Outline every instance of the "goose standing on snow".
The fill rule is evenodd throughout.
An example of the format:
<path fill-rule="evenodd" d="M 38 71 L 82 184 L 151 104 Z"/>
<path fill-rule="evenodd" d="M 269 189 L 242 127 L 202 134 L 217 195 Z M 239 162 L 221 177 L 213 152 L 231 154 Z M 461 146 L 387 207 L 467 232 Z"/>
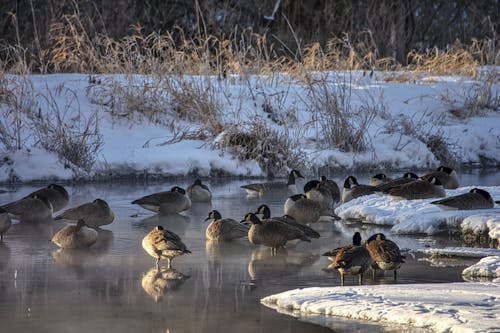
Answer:
<path fill-rule="evenodd" d="M 448 167 L 444 166 L 439 166 L 436 171 L 430 172 L 422 176 L 421 175 L 421 179 L 428 180 L 432 177 L 437 177 L 445 189 L 457 189 L 459 186 L 459 182 L 457 172 L 452 169 Z"/>
<path fill-rule="evenodd" d="M 11 220 L 9 215 L 4 209 L 0 208 L 0 242 L 3 241 L 3 237 L 4 233 L 6 233 L 11 226 Z"/>
<path fill-rule="evenodd" d="M 159 268 L 160 259 L 167 259 L 167 268 L 171 269 L 171 261 L 177 256 L 191 253 L 178 235 L 171 231 L 164 229 L 161 225 L 157 226 L 142 239 L 142 248 L 151 256 L 156 259 L 156 267 Z"/>
<path fill-rule="evenodd" d="M 289 174 L 287 183 L 281 182 L 276 182 L 254 183 L 240 186 L 245 189 L 248 195 L 262 195 L 266 192 L 270 191 L 287 190 L 291 193 L 295 194 L 300 192 L 301 194 L 304 183 L 304 178 L 299 171 L 294 169 Z"/>
<path fill-rule="evenodd" d="M 248 234 L 249 226 L 230 218 L 222 218 L 220 212 L 216 210 L 212 210 L 208 215 L 208 217 L 204 220 L 211 220 L 210 224 L 207 227 L 205 233 L 207 240 L 224 241 L 229 241 L 247 236 Z"/>
<path fill-rule="evenodd" d="M 145 209 L 158 213 L 164 214 L 168 214 L 177 213 L 187 210 L 191 207 L 191 201 L 186 192 L 183 188 L 177 186 L 173 186 L 170 191 L 159 192 L 142 197 L 133 201 L 132 204 L 137 204 Z"/>
<path fill-rule="evenodd" d="M 202 183 L 201 179 L 196 179 L 194 183 L 188 187 L 187 186 L 186 193 L 187 191 L 189 197 L 192 202 L 210 202 L 212 198 L 212 194 L 208 186 Z"/>
<path fill-rule="evenodd" d="M 349 201 L 362 196 L 369 195 L 375 193 L 376 188 L 374 186 L 366 185 L 362 184 L 360 185 L 357 180 L 354 176 L 350 176 L 345 179 L 342 196 L 342 203 L 345 203 Z"/>
<path fill-rule="evenodd" d="M 271 210 L 267 205 L 263 204 L 258 207 L 256 214 L 262 214 L 262 219 L 268 219 L 282 223 L 285 223 L 302 231 L 307 237 L 312 238 L 319 238 L 320 234 L 312 228 L 304 224 L 297 223 L 293 217 L 286 215 L 279 217 L 271 217 Z"/>
<path fill-rule="evenodd" d="M 401 255 L 400 250 L 397 244 L 390 240 L 386 239 L 386 236 L 382 233 L 378 233 L 373 235 L 365 242 L 365 246 L 370 254 L 373 262 L 371 266 L 373 270 L 373 274 L 375 277 L 375 272 L 377 269 L 384 270 L 392 270 L 394 273 L 394 279 L 398 278 L 397 277 L 397 268 L 398 270 L 403 262 L 404 264 L 404 256 Z"/>
<path fill-rule="evenodd" d="M 303 194 L 297 194 L 289 197 L 285 202 L 284 207 L 284 211 L 285 215 L 291 216 L 297 222 L 303 224 L 315 223 L 321 218 L 322 207 L 319 203 L 309 199 Z"/>
<path fill-rule="evenodd" d="M 396 187 L 391 188 L 384 192 L 390 195 L 395 198 L 400 199 L 414 200 L 417 199 L 424 199 L 440 197 L 445 197 L 445 191 L 440 181 L 437 177 L 431 177 L 427 180 L 418 180 Z"/>
<path fill-rule="evenodd" d="M 358 275 L 358 279 L 359 285 L 361 285 L 364 272 L 369 268 L 372 262 L 370 254 L 366 248 L 361 245 L 361 236 L 359 232 L 354 232 L 352 245 L 336 248 L 323 254 L 323 256 L 327 256 L 333 263 L 328 267 L 333 267 L 339 272 L 341 279 L 341 285 L 344 286 L 344 275 Z"/>
<path fill-rule="evenodd" d="M 111 224 L 114 219 L 114 215 L 113 211 L 107 203 L 107 202 L 103 200 L 98 198 L 91 202 L 87 203 L 81 205 L 67 210 L 55 217 L 54 220 L 61 220 L 61 219 L 77 221 L 83 219 L 88 227 L 95 228 L 105 225 Z"/>
<path fill-rule="evenodd" d="M 251 244 L 261 244 L 270 248 L 274 254 L 277 250 L 277 249 L 286 245 L 287 241 L 297 239 L 299 239 L 310 243 L 310 240 L 303 232 L 296 228 L 283 223 L 278 222 L 267 219 L 261 220 L 253 213 L 247 213 L 242 222 L 251 222 L 252 224 L 248 232 L 248 238 Z"/>
<path fill-rule="evenodd" d="M 66 226 L 60 230 L 52 237 L 51 242 L 62 248 L 67 249 L 76 249 L 87 248 L 94 244 L 97 240 L 98 234 L 96 230 L 86 227 L 85 221 L 80 219 L 76 225 L 70 225 Z"/>
<path fill-rule="evenodd" d="M 454 196 L 431 202 L 431 204 L 435 204 L 442 209 L 447 210 L 464 210 L 485 209 L 489 209 L 494 207 L 494 202 L 491 196 L 487 191 L 477 188 L 473 188 L 467 193 L 462 194 Z"/>

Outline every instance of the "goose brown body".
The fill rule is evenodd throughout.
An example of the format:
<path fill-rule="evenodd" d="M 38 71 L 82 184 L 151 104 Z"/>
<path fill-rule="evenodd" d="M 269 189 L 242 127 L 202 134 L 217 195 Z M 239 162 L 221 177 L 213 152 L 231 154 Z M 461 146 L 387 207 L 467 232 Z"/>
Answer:
<path fill-rule="evenodd" d="M 177 213 L 187 210 L 191 207 L 191 202 L 190 198 L 186 195 L 186 191 L 184 189 L 174 185 L 170 191 L 159 192 L 142 197 L 133 201 L 132 204 L 137 204 L 145 209 L 158 213 L 164 214 L 168 214 Z"/>
<path fill-rule="evenodd" d="M 469 192 L 435 201 L 431 202 L 431 204 L 434 204 L 445 210 L 464 210 L 485 209 L 489 209 L 494 207 L 494 202 L 491 196 L 487 191 L 477 188 L 473 188 Z"/>
<path fill-rule="evenodd" d="M 178 235 L 171 231 L 165 229 L 161 226 L 157 226 L 145 236 L 142 241 L 142 247 L 149 255 L 156 259 L 156 266 L 159 267 L 160 259 L 167 259 L 167 268 L 171 268 L 171 262 L 174 257 L 185 254 L 191 253 Z"/>
<path fill-rule="evenodd" d="M 21 203 L 21 201 L 31 198 L 35 196 L 44 198 L 49 201 L 52 207 L 52 211 L 56 212 L 64 208 L 68 204 L 69 200 L 69 195 L 64 187 L 56 184 L 51 184 L 46 187 L 35 191 L 22 198 L 12 202 L 1 207 L 10 213 L 16 215 L 20 215 L 20 211 L 24 210 L 24 207 Z"/>
<path fill-rule="evenodd" d="M 78 221 L 77 220 L 83 219 L 88 227 L 95 228 L 105 225 L 111 224 L 114 219 L 114 213 L 110 206 L 103 200 L 98 198 L 91 202 L 83 204 L 79 206 L 71 208 L 65 211 L 54 218 L 54 220 L 59 220 L 61 219 Z"/>
<path fill-rule="evenodd" d="M 371 267 L 374 271 L 378 269 L 383 270 L 390 270 L 394 271 L 394 277 L 396 280 L 397 274 L 397 268 L 398 270 L 403 262 L 404 264 L 404 258 L 401 254 L 400 250 L 397 244 L 390 240 L 386 239 L 385 235 L 381 233 L 376 233 L 378 234 L 373 235 L 366 241 L 365 246 L 370 254 L 373 262 Z"/>
<path fill-rule="evenodd" d="M 304 178 L 301 173 L 297 170 L 293 170 L 289 173 L 287 182 L 272 182 L 254 183 L 240 186 L 246 190 L 247 194 L 252 195 L 258 194 L 261 195 L 267 192 L 274 191 L 283 191 L 287 190 L 294 194 L 302 191 L 302 185 L 303 183 L 299 180 L 303 180 Z"/>
<path fill-rule="evenodd" d="M 202 183 L 201 180 L 197 179 L 194 183 L 188 187 L 187 187 L 186 191 L 189 197 L 192 202 L 210 202 L 212 198 L 212 194 L 208 186 Z"/>
<path fill-rule="evenodd" d="M 396 187 L 391 188 L 384 193 L 386 193 L 396 198 L 410 200 L 443 197 L 445 196 L 445 191 L 439 180 L 435 177 L 432 177 L 427 180 L 418 180 Z"/>
<path fill-rule="evenodd" d="M 428 180 L 432 177 L 437 177 L 445 189 L 455 189 L 459 187 L 459 182 L 457 172 L 452 169 L 448 167 L 444 166 L 440 166 L 436 170 L 423 175 L 420 179 Z"/>
<path fill-rule="evenodd" d="M 2 208 L 6 211 L 12 216 L 22 222 L 32 223 L 45 222 L 52 219 L 52 215 L 53 211 L 51 203 L 44 197 L 40 195 L 36 194 L 35 195 L 21 199 L 3 206 Z"/>
<path fill-rule="evenodd" d="M 383 192 L 388 190 L 391 188 L 400 186 L 417 180 L 420 178 L 415 173 L 407 172 L 402 177 L 391 180 L 380 184 L 376 186 L 375 185 L 376 191 L 378 191 Z"/>
<path fill-rule="evenodd" d="M 243 221 L 252 223 L 252 224 L 248 232 L 248 238 L 250 243 L 258 245 L 259 244 L 269 247 L 274 251 L 278 248 L 286 245 L 287 241 L 297 239 L 310 242 L 310 240 L 303 232 L 296 228 L 270 219 L 259 219 L 254 213 L 247 213 L 245 216 Z"/>
<path fill-rule="evenodd" d="M 216 210 L 212 210 L 214 211 L 209 212 L 208 216 L 206 220 L 211 220 L 210 224 L 207 227 L 205 233 L 207 240 L 224 241 L 229 241 L 240 238 L 245 237 L 248 235 L 249 226 L 233 219 L 229 218 L 222 218 L 221 214 Z"/>
<path fill-rule="evenodd" d="M 363 196 L 372 194 L 376 192 L 376 188 L 374 186 L 366 185 L 362 184 L 360 185 L 357 180 L 354 176 L 350 176 L 345 180 L 344 184 L 342 196 L 342 203 L 345 203 L 356 198 Z"/>
<path fill-rule="evenodd" d="M 297 223 L 293 217 L 287 215 L 275 217 L 272 217 L 270 208 L 264 204 L 258 207 L 256 214 L 262 214 L 262 219 L 266 220 L 268 219 L 289 225 L 298 229 L 302 231 L 307 237 L 312 238 L 319 238 L 320 234 L 312 228 L 304 224 Z"/>
<path fill-rule="evenodd" d="M 284 207 L 284 211 L 285 215 L 291 216 L 298 223 L 305 224 L 314 223 L 318 221 L 321 216 L 322 208 L 321 204 L 312 200 L 308 199 L 304 194 L 297 194 L 289 197 L 285 202 Z"/>
<path fill-rule="evenodd" d="M 344 275 L 358 275 L 358 281 L 361 286 L 362 282 L 363 273 L 371 266 L 372 261 L 370 254 L 366 248 L 361 245 L 361 237 L 358 231 L 353 235 L 353 244 L 346 246 L 334 249 L 323 254 L 323 256 L 327 256 L 332 262 L 331 267 L 335 268 L 339 273 L 341 277 L 341 285 L 344 286 Z"/>
<path fill-rule="evenodd" d="M 84 220 L 79 220 L 76 225 L 69 225 L 64 227 L 60 230 L 52 237 L 51 241 L 58 246 L 62 248 L 69 249 L 76 249 L 87 248 L 94 244 L 97 240 L 98 234 L 96 230 L 86 227 Z"/>

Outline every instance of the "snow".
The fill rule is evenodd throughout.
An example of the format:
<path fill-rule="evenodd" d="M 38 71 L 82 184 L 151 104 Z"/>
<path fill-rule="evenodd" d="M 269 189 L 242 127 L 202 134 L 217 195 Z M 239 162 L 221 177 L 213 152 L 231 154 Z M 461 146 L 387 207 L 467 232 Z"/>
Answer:
<path fill-rule="evenodd" d="M 493 279 L 500 278 L 500 255 L 492 255 L 481 259 L 479 262 L 467 268 L 462 272 L 462 276 L 467 279 L 480 278 L 484 277 Z"/>
<path fill-rule="evenodd" d="M 500 250 L 488 248 L 482 248 L 460 247 L 447 247 L 445 248 L 430 248 L 420 249 L 419 252 L 430 254 L 434 256 L 455 256 L 462 257 L 481 258 L 492 255 L 500 255 Z"/>
<path fill-rule="evenodd" d="M 333 89 L 349 88 L 351 105 L 355 108 L 368 103 L 379 107 L 363 136 L 368 145 L 365 152 L 345 152 L 323 143 L 316 112 L 311 111 L 310 86 L 299 78 L 281 74 L 254 76 L 231 75 L 225 80 L 220 81 L 214 76 L 187 76 L 177 77 L 178 82 L 183 82 L 200 91 L 209 91 L 211 100 L 218 106 L 219 121 L 226 128 L 247 128 L 254 119 L 266 122 L 266 126 L 289 138 L 295 145 L 292 149 L 303 157 L 309 175 L 319 167 L 326 166 L 341 169 L 359 169 L 365 166 L 382 166 L 397 170 L 427 170 L 436 168 L 440 163 L 426 145 L 417 136 L 442 135 L 454 157 L 462 164 L 481 166 L 483 161 L 500 161 L 500 114 L 492 110 L 482 110 L 481 116 L 459 119 L 447 112 L 452 107 L 443 96 L 451 96 L 454 106 L 460 106 L 466 93 L 477 81 L 462 77 L 417 77 L 405 83 L 392 83 L 384 80 L 395 73 L 377 73 L 369 77 L 358 71 L 311 73 L 318 82 L 325 82 Z M 50 75 L 10 76 L 12 83 L 23 87 L 42 116 L 58 109 L 64 121 L 83 120 L 96 113 L 99 119 L 99 131 L 102 136 L 103 144 L 92 170 L 86 172 L 76 167 L 55 161 L 54 154 L 34 153 L 40 146 L 30 129 L 22 128 L 23 149 L 15 152 L 3 150 L 2 155 L 8 157 L 12 163 L 0 163 L 0 183 L 15 179 L 22 182 L 45 179 L 72 180 L 107 175 L 157 174 L 167 176 L 185 176 L 196 172 L 201 176 L 211 176 L 214 172 L 246 177 L 265 176 L 265 171 L 254 160 L 241 161 L 228 151 L 224 152 L 214 147 L 215 137 L 203 141 L 186 139 L 179 142 L 170 142 L 178 133 L 166 124 L 170 123 L 193 132 L 205 129 L 202 124 L 178 119 L 171 115 L 160 121 L 151 120 L 137 112 L 131 112 L 125 106 L 133 103 L 132 111 L 143 106 L 136 101 L 122 100 L 111 87 L 119 87 L 149 105 L 156 102 L 168 109 L 169 95 L 152 89 L 158 77 L 135 75 L 105 75 L 55 74 Z M 4 116 L 10 114 L 4 104 L 0 104 L 0 111 Z M 499 83 L 493 83 L 492 94 L 498 93 Z M 2 123 L 8 128 L 11 124 L 7 118 Z M 410 134 L 405 123 L 416 133 Z M 51 166 L 31 168 L 26 165 Z M 288 170 L 282 170 L 281 176 L 285 176 Z M 262 105 L 268 105 L 268 111 Z"/>
<path fill-rule="evenodd" d="M 500 314 L 500 285 L 493 283 L 466 282 L 462 283 L 364 286 L 352 287 L 329 287 L 298 289 L 288 291 L 266 297 L 261 300 L 262 304 L 284 313 L 300 316 L 304 321 L 319 315 L 327 317 L 333 316 L 380 323 L 384 325 L 423 328 L 436 332 L 449 333 L 498 332 L 500 328 L 499 320 Z"/>
<path fill-rule="evenodd" d="M 500 240 L 500 208 L 497 204 L 493 209 L 471 210 L 451 210 L 445 211 L 430 203 L 437 199 L 401 200 L 395 199 L 388 195 L 372 194 L 372 195 L 360 197 L 341 205 L 335 209 L 335 213 L 343 219 L 353 219 L 360 220 L 365 223 L 391 226 L 391 232 L 399 234 L 424 234 L 431 235 L 458 230 L 465 232 L 469 231 L 478 234 L 488 231 L 490 238 Z M 446 196 L 452 196 L 468 192 L 476 186 L 467 186 L 452 190 L 446 190 Z M 480 186 L 494 198 L 500 197 L 500 186 Z"/>

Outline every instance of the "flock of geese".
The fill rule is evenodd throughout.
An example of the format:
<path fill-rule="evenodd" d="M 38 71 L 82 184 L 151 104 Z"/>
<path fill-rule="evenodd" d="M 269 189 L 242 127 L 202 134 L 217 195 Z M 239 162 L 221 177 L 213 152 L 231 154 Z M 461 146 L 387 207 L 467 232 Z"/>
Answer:
<path fill-rule="evenodd" d="M 459 188 L 458 179 L 455 170 L 441 165 L 437 170 L 420 176 L 410 172 L 406 173 L 401 178 L 389 179 L 385 174 L 378 174 L 372 177 L 369 184 L 359 184 L 354 176 L 346 177 L 342 191 L 334 181 L 323 176 L 318 180 L 306 181 L 299 171 L 291 170 L 287 182 L 254 183 L 242 186 L 249 195 L 260 195 L 269 191 L 289 191 L 291 195 L 284 201 L 284 216 L 272 216 L 269 206 L 261 204 L 256 211 L 245 214 L 242 220 L 223 217 L 218 210 L 209 211 L 206 221 L 210 221 L 205 231 L 206 240 L 224 242 L 246 237 L 250 243 L 269 247 L 273 253 L 293 240 L 309 242 L 321 235 L 310 226 L 317 221 L 337 219 L 332 208 L 361 196 L 378 193 L 406 200 L 436 198 L 432 203 L 443 209 L 460 209 L 464 210 L 493 208 L 494 202 L 489 193 L 483 189 L 475 188 L 468 193 L 446 198 L 444 189 Z M 12 223 L 12 218 L 27 223 L 37 223 L 48 219 L 63 220 L 70 223 L 53 235 L 51 241 L 61 248 L 88 248 L 97 241 L 98 234 L 95 229 L 113 222 L 114 214 L 109 205 L 101 198 L 63 211 L 69 200 L 68 192 L 61 185 L 51 184 L 46 187 L 0 207 L 0 236 L 2 240 Z M 381 233 L 374 234 L 363 243 L 360 234 L 356 231 L 351 244 L 334 249 L 322 254 L 332 261 L 330 267 L 338 271 L 344 285 L 344 275 L 357 275 L 361 285 L 364 272 L 370 267 L 375 275 L 376 270 L 393 271 L 396 280 L 397 272 L 404 260 L 398 246 Z M 210 189 L 197 179 L 193 184 L 186 188 L 175 186 L 169 191 L 155 193 L 136 199 L 131 203 L 158 214 L 176 214 L 190 209 L 193 202 L 209 202 L 213 199 Z M 156 269 L 160 271 L 159 260 L 166 259 L 167 269 L 171 269 L 171 262 L 175 257 L 191 253 L 178 235 L 158 224 L 142 240 L 142 247 L 156 262 Z"/>

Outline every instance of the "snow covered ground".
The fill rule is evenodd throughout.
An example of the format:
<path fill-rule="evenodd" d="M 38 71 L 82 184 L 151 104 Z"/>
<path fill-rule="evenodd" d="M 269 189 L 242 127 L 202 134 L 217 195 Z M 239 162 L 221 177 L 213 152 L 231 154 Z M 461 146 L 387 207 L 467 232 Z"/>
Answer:
<path fill-rule="evenodd" d="M 335 211 L 337 215 L 343 219 L 357 219 L 369 224 L 386 225 L 392 226 L 391 232 L 402 234 L 424 234 L 431 235 L 443 232 L 455 231 L 470 232 L 477 234 L 488 232 L 489 238 L 500 240 L 500 208 L 497 204 L 493 209 L 473 210 L 451 210 L 445 211 L 430 203 L 436 199 L 404 200 L 398 200 L 386 195 L 373 194 L 368 196 L 360 197 L 339 206 Z M 468 192 L 475 186 L 467 186 L 452 190 L 446 190 L 446 196 L 452 196 Z M 500 186 L 480 186 L 488 192 L 494 198 L 500 198 Z"/>
<path fill-rule="evenodd" d="M 332 287 L 297 289 L 265 297 L 260 301 L 265 305 L 284 313 L 294 315 L 308 322 L 319 315 L 324 317 L 324 323 L 332 316 L 375 322 L 390 326 L 396 326 L 425 328 L 431 331 L 445 333 L 500 332 L 500 284 L 494 283 L 464 282 L 466 283 L 398 285 L 387 285 L 348 287 Z"/>
<path fill-rule="evenodd" d="M 480 279 L 494 279 L 492 280 L 500 284 L 500 255 L 492 255 L 481 259 L 478 263 L 468 267 L 462 272 L 462 276 L 467 280 Z"/>
<path fill-rule="evenodd" d="M 293 143 L 292 151 L 303 157 L 307 170 L 302 171 L 310 176 L 317 167 L 327 166 L 342 169 L 358 169 L 363 166 L 382 166 L 397 170 L 426 170 L 436 168 L 440 163 L 434 154 L 421 139 L 440 135 L 446 143 L 449 151 L 459 163 L 482 167 L 487 160 L 497 165 L 500 160 L 500 112 L 492 110 L 480 110 L 480 116 L 464 118 L 457 117 L 449 110 L 464 107 L 480 83 L 469 78 L 420 76 L 408 82 L 394 83 L 388 79 L 398 73 L 377 73 L 369 77 L 360 72 L 342 73 L 316 73 L 313 78 L 326 84 L 313 91 L 304 81 L 284 75 L 239 77 L 231 76 L 220 82 L 216 77 L 196 76 L 183 76 L 186 85 L 214 95 L 209 97 L 218 108 L 218 120 L 224 128 L 248 128 L 253 121 L 259 120 Z M 20 104 L 32 107 L 42 119 L 57 110 L 62 121 L 78 127 L 94 113 L 98 115 L 98 127 L 103 143 L 92 170 L 85 172 L 60 160 L 57 155 L 42 148 L 27 119 L 22 119 L 20 127 L 16 115 L 4 103 L 0 103 L 1 126 L 22 142 L 22 150 L 10 151 L 1 146 L 0 183 L 15 179 L 22 182 L 47 179 L 65 180 L 107 175 L 156 174 L 167 176 L 183 176 L 194 173 L 205 177 L 222 170 L 228 174 L 242 176 L 265 176 L 265 170 L 254 160 L 239 161 L 231 152 L 211 149 L 218 138 L 209 137 L 205 140 L 191 140 L 187 138 L 175 143 L 168 143 L 177 133 L 172 129 L 204 130 L 203 124 L 179 119 L 171 115 L 161 122 L 153 121 L 135 111 L 141 107 L 164 106 L 168 115 L 170 97 L 158 92 L 152 96 L 151 77 L 108 75 L 93 76 L 74 74 L 58 74 L 21 77 L 9 76 L 19 87 L 15 93 L 23 91 L 27 95 L 19 96 Z M 361 118 L 351 123 L 353 130 L 365 119 L 367 128 L 358 139 L 366 141 L 366 151 L 357 153 L 343 151 L 324 143 L 318 113 L 312 106 L 317 100 L 312 94 L 320 95 L 321 87 L 334 91 L 346 86 L 350 105 L 354 111 L 365 110 L 367 106 L 374 110 L 371 116 L 356 114 Z M 128 100 L 116 92 L 126 90 L 137 100 Z M 499 94 L 500 86 L 496 81 L 491 88 L 492 94 Z M 19 138 L 13 131 L 14 127 L 19 129 Z"/>

